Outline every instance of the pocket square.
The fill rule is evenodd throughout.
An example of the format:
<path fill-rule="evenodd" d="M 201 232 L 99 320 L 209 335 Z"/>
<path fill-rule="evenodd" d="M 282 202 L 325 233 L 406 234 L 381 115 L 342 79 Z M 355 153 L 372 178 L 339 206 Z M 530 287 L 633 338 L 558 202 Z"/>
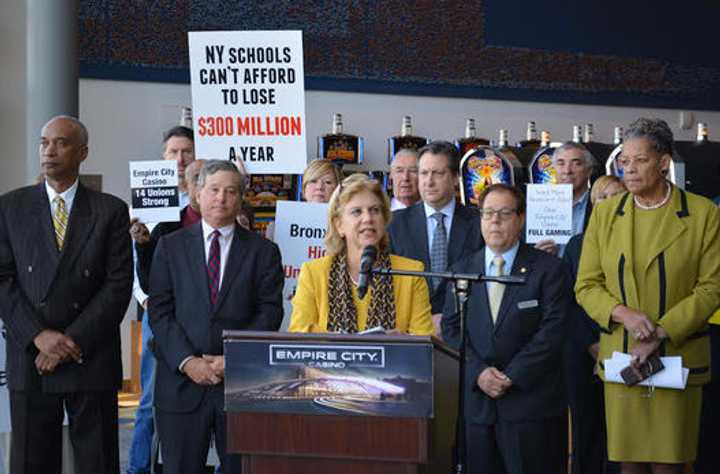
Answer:
<path fill-rule="evenodd" d="M 538 300 L 536 299 L 532 299 L 534 300 L 528 300 L 519 302 L 517 305 L 518 309 L 526 309 L 533 308 L 539 306 Z"/>

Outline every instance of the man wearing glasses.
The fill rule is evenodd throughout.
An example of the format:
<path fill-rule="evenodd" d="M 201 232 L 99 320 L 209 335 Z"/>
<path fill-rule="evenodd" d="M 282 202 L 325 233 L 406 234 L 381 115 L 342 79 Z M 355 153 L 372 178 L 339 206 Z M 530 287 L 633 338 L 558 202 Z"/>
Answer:
<path fill-rule="evenodd" d="M 480 197 L 481 227 L 486 246 L 451 267 L 455 272 L 526 276 L 526 282 L 521 285 L 508 286 L 497 283 L 477 283 L 472 286 L 467 308 L 466 371 L 465 414 L 469 473 L 561 473 L 565 464 L 567 430 L 564 418 L 566 407 L 560 367 L 564 334 L 564 318 L 570 303 L 570 285 L 562 261 L 548 253 L 519 242 L 525 219 L 525 200 L 519 189 L 503 184 L 488 186 Z M 458 349 L 460 341 L 460 323 L 451 292 L 447 292 L 442 323 L 443 338 Z"/>
<path fill-rule="evenodd" d="M 450 143 L 445 141 L 435 141 L 418 149 L 418 184 L 421 202 L 407 208 L 394 212 L 392 220 L 388 228 L 391 244 L 391 253 L 422 261 L 427 271 L 446 271 L 449 265 L 478 250 L 482 244 L 477 211 L 455 202 L 455 191 L 458 181 L 459 159 L 456 148 Z M 443 306 L 446 282 L 433 278 L 428 283 L 434 320 L 438 323 Z"/>

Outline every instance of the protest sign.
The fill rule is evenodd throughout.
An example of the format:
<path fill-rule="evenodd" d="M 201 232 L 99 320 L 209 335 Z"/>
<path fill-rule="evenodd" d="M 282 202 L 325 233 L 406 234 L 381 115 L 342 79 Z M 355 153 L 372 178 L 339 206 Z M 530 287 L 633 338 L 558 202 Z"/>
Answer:
<path fill-rule="evenodd" d="M 534 243 L 547 239 L 552 239 L 558 244 L 566 244 L 572 236 L 572 203 L 573 197 L 572 184 L 528 184 L 527 189 L 527 200 L 526 243 Z"/>
<path fill-rule="evenodd" d="M 195 136 L 196 157 L 206 159 L 226 159 L 243 162 L 250 174 L 302 173 L 306 165 L 306 139 L 302 31 L 209 31 L 189 33 L 190 73 Z"/>
<path fill-rule="evenodd" d="M 324 241 L 327 225 L 327 217 L 328 205 L 323 203 L 314 203 L 287 201 L 278 201 L 275 225 L 274 238 L 281 251 L 285 282 L 283 292 L 285 318 L 281 329 L 287 329 L 292 311 L 291 300 L 294 295 L 302 263 L 325 255 Z"/>
<path fill-rule="evenodd" d="M 131 200 L 131 216 L 147 223 L 168 222 L 175 222 L 180 220 L 177 161 L 172 160 L 159 160 L 155 161 L 133 161 L 129 162 L 130 174 Z"/>

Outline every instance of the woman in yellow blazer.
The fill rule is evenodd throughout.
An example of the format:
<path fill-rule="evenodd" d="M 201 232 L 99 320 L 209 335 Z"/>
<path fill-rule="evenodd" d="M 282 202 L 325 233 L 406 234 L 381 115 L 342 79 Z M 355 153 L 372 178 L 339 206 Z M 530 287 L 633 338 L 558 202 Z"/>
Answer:
<path fill-rule="evenodd" d="M 356 174 L 344 180 L 331 197 L 328 214 L 328 227 L 325 241 L 327 256 L 303 264 L 293 302 L 293 309 L 289 330 L 293 332 L 341 332 L 352 333 L 380 326 L 385 329 L 418 335 L 433 334 L 433 329 L 427 284 L 423 278 L 400 276 L 393 277 L 373 275 L 368 293 L 363 299 L 358 299 L 357 290 L 361 255 L 366 246 L 373 245 L 379 248 L 376 266 L 407 270 L 423 270 L 423 263 L 387 253 L 388 239 L 385 229 L 391 215 L 388 199 L 378 182 L 361 174 Z"/>
<path fill-rule="evenodd" d="M 651 392 L 644 387 L 605 382 L 605 394 L 609 460 L 622 462 L 622 473 L 647 472 L 682 472 L 682 464 L 694 460 L 697 449 L 702 385 L 710 379 L 709 362 L 708 320 L 720 303 L 720 212 L 709 200 L 674 187 L 665 178 L 670 165 L 673 146 L 672 132 L 663 120 L 638 119 L 626 132 L 620 163 L 624 173 L 623 179 L 629 191 L 605 201 L 594 209 L 585 236 L 575 289 L 578 302 L 602 328 L 599 361 L 601 375 L 604 360 L 612 356 L 613 351 L 629 353 L 635 357 L 634 364 L 640 364 L 651 354 L 682 357 L 683 366 L 690 369 L 688 384 L 685 390 L 657 389 Z"/>

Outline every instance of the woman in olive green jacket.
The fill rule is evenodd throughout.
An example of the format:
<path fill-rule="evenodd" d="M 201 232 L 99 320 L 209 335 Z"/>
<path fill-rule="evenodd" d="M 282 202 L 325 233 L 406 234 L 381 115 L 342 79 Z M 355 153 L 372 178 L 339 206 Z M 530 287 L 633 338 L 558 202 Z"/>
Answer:
<path fill-rule="evenodd" d="M 702 385 L 709 380 L 709 347 L 707 327 L 708 320 L 720 303 L 720 212 L 708 199 L 680 190 L 665 179 L 670 165 L 673 145 L 672 132 L 663 120 L 638 119 L 626 132 L 620 163 L 629 192 L 605 201 L 594 209 L 586 232 L 575 290 L 578 302 L 602 329 L 599 362 L 601 376 L 604 361 L 615 351 L 631 353 L 637 366 L 652 354 L 682 357 L 683 366 L 691 370 L 686 390 L 659 389 L 649 392 L 647 388 L 606 382 L 605 391 L 609 460 L 622 462 L 622 473 L 646 472 L 649 465 L 654 473 L 681 472 L 682 464 L 694 460 L 697 448 Z"/>

